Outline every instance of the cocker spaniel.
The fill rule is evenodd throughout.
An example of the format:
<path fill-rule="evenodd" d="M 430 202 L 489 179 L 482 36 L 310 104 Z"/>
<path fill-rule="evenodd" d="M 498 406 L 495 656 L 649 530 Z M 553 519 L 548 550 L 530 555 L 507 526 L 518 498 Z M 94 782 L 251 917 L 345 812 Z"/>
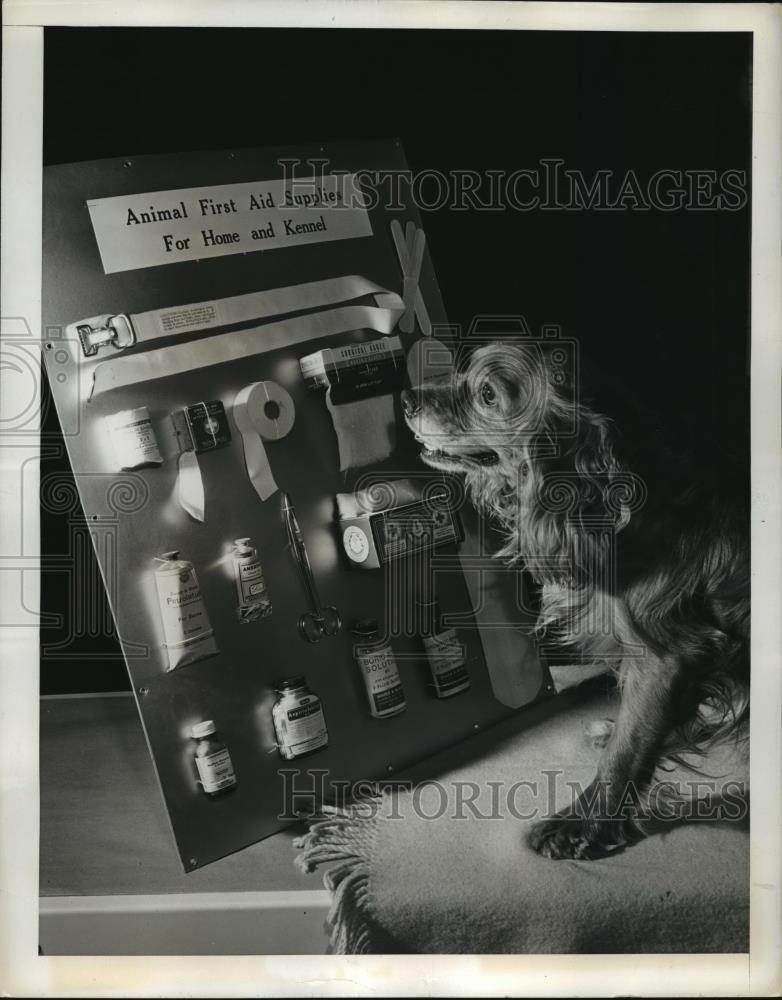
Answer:
<path fill-rule="evenodd" d="M 435 469 L 464 475 L 471 500 L 498 524 L 506 541 L 500 555 L 530 572 L 541 589 L 540 628 L 566 646 L 615 666 L 622 698 L 615 728 L 601 756 L 594 781 L 568 811 L 533 825 L 531 847 L 549 858 L 591 858 L 607 854 L 643 835 L 641 827 L 625 808 L 628 793 L 643 791 L 660 759 L 703 748 L 710 741 L 742 730 L 747 711 L 749 660 L 749 520 L 745 483 L 718 462 L 697 469 L 691 456 L 664 447 L 648 426 L 620 426 L 596 409 L 573 372 L 565 378 L 551 361 L 557 345 L 524 339 L 480 345 L 450 372 L 401 393 L 407 423 L 422 445 L 422 460 Z"/>

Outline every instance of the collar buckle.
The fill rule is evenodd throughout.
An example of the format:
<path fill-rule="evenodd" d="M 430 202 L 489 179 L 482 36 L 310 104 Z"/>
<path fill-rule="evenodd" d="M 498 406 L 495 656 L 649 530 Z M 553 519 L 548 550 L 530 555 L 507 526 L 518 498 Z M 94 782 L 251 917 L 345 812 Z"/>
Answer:
<path fill-rule="evenodd" d="M 122 350 L 136 343 L 136 337 L 129 317 L 125 314 L 116 314 L 99 317 L 93 321 L 96 325 L 85 323 L 77 325 L 77 331 L 81 343 L 84 357 L 94 357 L 101 348 L 109 346 L 117 350 Z"/>

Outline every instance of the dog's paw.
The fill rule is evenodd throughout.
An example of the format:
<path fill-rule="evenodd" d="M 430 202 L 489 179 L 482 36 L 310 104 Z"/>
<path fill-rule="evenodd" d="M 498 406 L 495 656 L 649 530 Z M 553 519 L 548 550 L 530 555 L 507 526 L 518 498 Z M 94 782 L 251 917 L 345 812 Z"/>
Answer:
<path fill-rule="evenodd" d="M 563 859 L 589 860 L 606 856 L 619 850 L 637 839 L 638 833 L 632 825 L 622 820 L 587 820 L 573 815 L 561 815 L 534 824 L 528 838 L 529 845 L 538 853 L 545 857 L 556 860 Z"/>

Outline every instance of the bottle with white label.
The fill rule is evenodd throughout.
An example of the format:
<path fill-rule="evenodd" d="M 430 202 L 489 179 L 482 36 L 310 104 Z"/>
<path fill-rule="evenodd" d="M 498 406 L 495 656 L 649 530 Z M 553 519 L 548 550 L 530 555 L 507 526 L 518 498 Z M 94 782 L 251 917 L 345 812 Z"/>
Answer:
<path fill-rule="evenodd" d="M 406 702 L 393 649 L 389 643 L 379 639 L 378 622 L 374 619 L 363 619 L 355 622 L 350 631 L 357 641 L 354 647 L 354 656 L 361 670 L 368 697 L 370 714 L 376 718 L 384 718 L 401 713 L 406 709 Z"/>
<path fill-rule="evenodd" d="M 233 560 L 238 599 L 237 618 L 242 623 L 251 622 L 271 615 L 272 607 L 266 586 L 263 571 L 257 550 L 252 546 L 250 537 L 234 540 Z"/>
<path fill-rule="evenodd" d="M 322 749 L 328 745 L 328 734 L 322 706 L 319 697 L 309 689 L 303 676 L 297 676 L 276 682 L 275 687 L 278 697 L 272 708 L 272 716 L 280 755 L 287 760 L 299 758 Z"/>
<path fill-rule="evenodd" d="M 130 470 L 150 466 L 160 466 L 163 460 L 158 445 L 147 407 L 142 406 L 135 409 L 121 411 L 108 415 L 104 418 L 108 429 L 117 465 L 120 470 Z"/>
<path fill-rule="evenodd" d="M 229 752 L 224 743 L 217 738 L 215 724 L 211 719 L 194 725 L 191 730 L 191 737 L 197 741 L 195 752 L 195 761 L 199 784 L 207 795 L 214 797 L 236 786 L 237 781 Z"/>
<path fill-rule="evenodd" d="M 433 681 L 437 698 L 446 698 L 465 690 L 472 686 L 466 667 L 464 648 L 455 629 L 443 627 L 441 610 L 438 603 L 436 599 L 418 603 L 419 630 Z"/>

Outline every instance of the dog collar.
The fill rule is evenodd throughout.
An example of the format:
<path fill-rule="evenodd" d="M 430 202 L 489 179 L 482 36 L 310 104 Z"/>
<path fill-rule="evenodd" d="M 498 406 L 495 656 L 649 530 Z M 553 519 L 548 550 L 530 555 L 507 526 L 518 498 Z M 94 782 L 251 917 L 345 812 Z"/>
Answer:
<path fill-rule="evenodd" d="M 68 328 L 78 336 L 84 358 L 93 358 L 109 349 L 121 351 L 138 344 L 146 344 L 162 338 L 180 337 L 195 332 L 314 309 L 320 309 L 371 295 L 375 296 L 378 306 L 402 308 L 401 298 L 361 276 L 351 275 L 258 292 L 132 314 L 124 313 L 105 314 L 78 321 Z"/>

